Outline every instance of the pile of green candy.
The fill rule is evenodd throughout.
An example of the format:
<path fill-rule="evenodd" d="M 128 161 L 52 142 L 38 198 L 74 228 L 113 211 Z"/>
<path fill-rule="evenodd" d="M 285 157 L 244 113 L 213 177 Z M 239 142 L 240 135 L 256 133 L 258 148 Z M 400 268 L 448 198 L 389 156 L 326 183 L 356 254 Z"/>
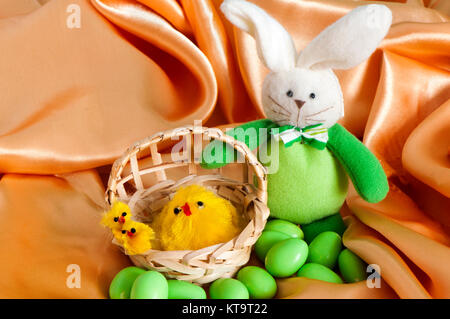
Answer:
<path fill-rule="evenodd" d="M 149 271 L 136 267 L 127 267 L 120 271 L 115 277 L 111 283 L 109 292 L 111 299 L 207 299 L 206 291 L 201 287 L 188 282 L 176 280 L 168 280 L 160 273 L 156 271 Z M 274 278 L 265 270 L 259 267 L 252 266 L 248 266 L 241 269 L 237 275 L 237 279 L 227 278 L 218 279 L 210 285 L 209 293 L 211 299 L 248 299 L 251 297 L 257 299 L 266 299 L 271 298 L 276 294 L 277 286 Z"/>
<path fill-rule="evenodd" d="M 241 269 L 237 274 L 236 279 L 228 278 L 218 279 L 209 286 L 209 295 L 211 299 L 270 299 L 276 295 L 277 289 L 275 278 L 286 278 L 294 275 L 334 283 L 353 283 L 366 279 L 366 264 L 361 259 L 348 249 L 343 249 L 342 242 L 340 235 L 334 232 L 324 232 L 316 236 L 309 245 L 304 240 L 304 234 L 300 227 L 290 222 L 278 219 L 273 219 L 268 222 L 263 232 L 255 245 L 255 252 L 257 256 L 264 264 L 266 269 L 254 266 L 248 266 Z M 110 286 L 110 298 L 118 299 L 207 299 L 206 291 L 201 287 L 191 283 L 177 280 L 167 280 L 161 273 L 154 271 L 148 271 L 135 267 L 128 267 L 117 273 Z"/>
<path fill-rule="evenodd" d="M 183 281 L 175 280 L 168 280 L 160 273 L 156 271 L 149 271 L 136 267 L 127 267 L 120 271 L 111 282 L 109 291 L 111 299 L 206 299 L 206 293 L 202 287 Z"/>
<path fill-rule="evenodd" d="M 278 278 L 284 278 L 292 276 L 296 273 L 296 277 L 303 277 L 335 283 L 341 283 L 345 282 L 350 283 L 361 281 L 366 279 L 366 264 L 356 255 L 348 249 L 343 249 L 341 236 L 334 232 L 329 231 L 321 233 L 314 238 L 309 245 L 303 240 L 304 235 L 300 227 L 290 222 L 278 219 L 275 219 L 268 222 L 262 234 L 255 245 L 255 252 L 257 256 L 264 264 L 269 273 Z M 341 276 L 338 275 L 338 270 Z"/>
<path fill-rule="evenodd" d="M 252 266 L 246 266 L 237 273 L 236 279 L 226 278 L 218 279 L 210 286 L 209 293 L 211 299 L 269 299 L 274 297 L 277 291 L 277 286 L 274 277 L 268 272 L 260 267 Z"/>

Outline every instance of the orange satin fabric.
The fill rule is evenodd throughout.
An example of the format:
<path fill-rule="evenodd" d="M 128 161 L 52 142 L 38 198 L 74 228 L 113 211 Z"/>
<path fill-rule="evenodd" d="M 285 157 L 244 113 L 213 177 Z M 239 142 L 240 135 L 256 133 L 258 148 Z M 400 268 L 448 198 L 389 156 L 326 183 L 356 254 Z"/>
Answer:
<path fill-rule="evenodd" d="M 231 26 L 219 11 L 220 0 L 0 0 L 0 146 L 0 211 L 8 227 L 0 235 L 0 269 L 4 275 L 0 281 L 0 297 L 105 298 L 112 275 L 130 263 L 109 241 L 107 234 L 97 223 L 104 204 L 103 194 L 110 164 L 133 142 L 161 130 L 177 127 L 200 120 L 208 126 L 231 124 L 264 117 L 259 95 L 266 70 L 257 57 L 254 40 Z M 350 225 L 343 238 L 344 244 L 368 262 L 380 265 L 383 279 L 381 288 L 369 289 L 364 283 L 339 285 L 298 278 L 279 280 L 279 298 L 450 298 L 450 7 L 445 0 L 379 1 L 389 6 L 393 13 L 393 24 L 386 38 L 368 61 L 353 69 L 337 72 L 344 94 L 346 115 L 341 123 L 362 140 L 380 159 L 389 178 L 390 190 L 387 198 L 379 204 L 367 204 L 351 189 L 342 212 Z M 282 23 L 294 37 L 297 48 L 302 48 L 325 27 L 356 6 L 373 1 L 327 0 L 254 0 Z M 66 266 L 77 263 L 81 268 L 81 288 L 68 288 Z M 67 27 L 68 4 L 79 4 L 81 27 L 72 29 Z"/>
<path fill-rule="evenodd" d="M 114 274 L 130 264 L 129 260 L 113 246 L 110 232 L 99 226 L 100 216 L 98 203 L 102 203 L 101 191 L 103 187 L 96 173 L 87 171 L 67 178 L 16 175 L 12 174 L 3 177 L 0 186 L 2 197 L 1 217 L 6 220 L 5 229 L 0 235 L 0 253 L 1 259 L 0 270 L 4 275 L 0 281 L 0 298 L 101 298 L 107 296 L 109 284 Z M 78 265 L 80 272 L 80 288 L 72 288 L 66 282 L 71 273 L 68 265 Z M 83 183 L 82 189 L 76 185 L 79 181 Z"/>

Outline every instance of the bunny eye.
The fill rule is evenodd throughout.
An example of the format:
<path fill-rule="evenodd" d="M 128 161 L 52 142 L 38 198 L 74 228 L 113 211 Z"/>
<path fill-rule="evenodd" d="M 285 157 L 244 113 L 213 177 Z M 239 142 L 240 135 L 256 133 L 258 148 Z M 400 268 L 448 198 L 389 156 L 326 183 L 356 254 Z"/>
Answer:
<path fill-rule="evenodd" d="M 294 94 L 292 90 L 288 90 L 286 93 L 287 96 L 289 97 L 293 97 Z"/>
<path fill-rule="evenodd" d="M 312 93 L 308 96 L 312 99 L 314 99 L 316 97 L 315 93 Z"/>

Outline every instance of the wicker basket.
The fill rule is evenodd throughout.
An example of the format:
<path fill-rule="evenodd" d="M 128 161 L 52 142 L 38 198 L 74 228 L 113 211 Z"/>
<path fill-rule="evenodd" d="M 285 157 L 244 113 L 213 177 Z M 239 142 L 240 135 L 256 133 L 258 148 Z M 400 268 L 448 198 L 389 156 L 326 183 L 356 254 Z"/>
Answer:
<path fill-rule="evenodd" d="M 109 205 L 116 199 L 129 204 L 135 220 L 147 223 L 158 213 L 180 186 L 192 184 L 200 184 L 212 190 L 218 195 L 231 201 L 236 208 L 249 220 L 248 224 L 238 236 L 227 242 L 197 250 L 171 251 L 151 250 L 141 255 L 129 256 L 135 265 L 164 273 L 167 277 L 202 284 L 211 282 L 219 278 L 232 277 L 239 268 L 248 262 L 252 247 L 262 232 L 269 214 L 269 210 L 266 205 L 267 197 L 266 171 L 246 145 L 224 134 L 221 130 L 196 126 L 189 126 L 156 134 L 152 137 L 138 142 L 128 149 L 122 157 L 115 161 L 110 176 L 106 196 Z M 202 169 L 199 164 L 203 147 L 212 139 L 223 141 L 233 147 L 242 157 L 240 163 L 231 164 L 219 169 L 211 170 Z M 227 176 L 227 168 L 231 165 L 240 167 L 232 167 L 232 177 Z M 183 152 L 174 153 L 176 146 L 182 145 Z M 169 149 L 170 153 L 163 154 L 160 149 Z M 175 139 L 181 141 L 172 147 Z M 173 154 L 177 155 L 174 161 Z M 113 240 L 114 244 L 121 245 Z"/>

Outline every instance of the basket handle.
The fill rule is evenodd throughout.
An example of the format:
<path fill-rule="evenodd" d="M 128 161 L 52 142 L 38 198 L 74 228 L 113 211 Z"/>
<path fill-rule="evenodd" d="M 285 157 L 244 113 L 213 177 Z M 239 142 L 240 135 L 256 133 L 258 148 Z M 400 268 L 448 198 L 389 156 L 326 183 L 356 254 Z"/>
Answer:
<path fill-rule="evenodd" d="M 244 156 L 245 160 L 252 169 L 258 181 L 256 186 L 257 192 L 257 196 L 265 205 L 267 202 L 267 170 L 258 160 L 255 154 L 249 149 L 245 143 L 241 142 L 226 134 L 221 130 L 217 128 L 210 128 L 199 126 L 194 126 L 190 125 L 184 127 L 172 129 L 154 134 L 152 137 L 144 139 L 135 143 L 125 151 L 123 155 L 115 161 L 112 167 L 108 183 L 108 187 L 106 193 L 106 200 L 110 206 L 115 198 L 118 184 L 122 179 L 122 174 L 125 167 L 131 159 L 135 160 L 138 153 L 144 149 L 149 148 L 162 142 L 176 137 L 180 138 L 188 135 L 197 134 L 201 134 L 211 139 L 219 140 L 232 146 L 237 151 Z"/>

